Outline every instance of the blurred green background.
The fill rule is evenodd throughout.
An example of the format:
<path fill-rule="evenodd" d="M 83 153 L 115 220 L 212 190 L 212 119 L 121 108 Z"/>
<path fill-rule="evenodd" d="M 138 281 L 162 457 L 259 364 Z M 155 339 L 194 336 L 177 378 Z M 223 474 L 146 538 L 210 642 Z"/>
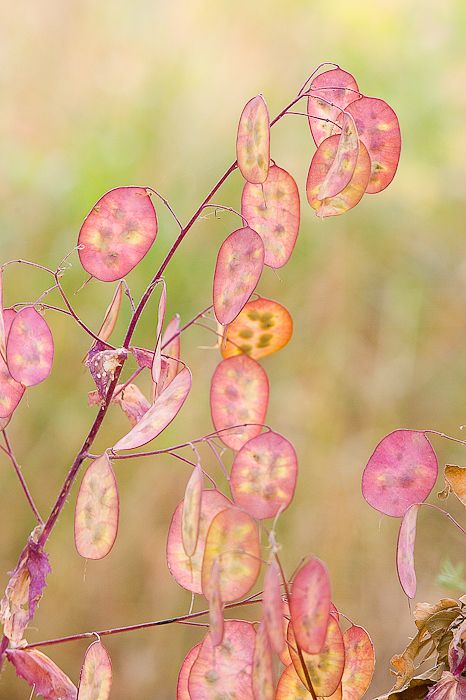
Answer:
<path fill-rule="evenodd" d="M 245 1 L 145 0 L 98 2 L 90 0 L 18 1 L 2 5 L 0 20 L 0 224 L 1 260 L 22 256 L 53 267 L 74 245 L 82 219 L 104 191 L 121 184 L 153 185 L 165 194 L 185 222 L 233 157 L 237 119 L 246 100 L 262 91 L 273 115 L 277 113 L 321 60 L 335 61 L 355 75 L 363 92 L 386 99 L 399 114 L 404 143 L 399 171 L 391 188 L 376 197 L 368 195 L 346 216 L 319 222 L 307 205 L 303 185 L 314 148 L 305 119 L 292 115 L 273 130 L 272 156 L 295 176 L 302 194 L 302 225 L 294 258 L 279 273 L 266 269 L 259 291 L 284 303 L 295 317 L 295 335 L 286 350 L 263 361 L 273 384 L 268 422 L 295 442 L 301 465 L 296 499 L 278 526 L 285 564 L 290 574 L 303 555 L 314 552 L 329 564 L 336 606 L 369 630 L 377 647 L 377 670 L 370 697 L 390 688 L 389 657 L 403 648 L 413 630 L 408 605 L 398 583 L 394 563 L 398 521 L 377 515 L 361 498 L 361 470 L 379 438 L 396 427 L 433 428 L 459 435 L 459 426 L 465 422 L 466 351 L 465 155 L 464 39 L 466 20 L 463 0 L 427 3 L 422 0 Z M 28 637 L 29 641 L 171 616 L 188 610 L 190 598 L 169 576 L 164 551 L 169 519 L 184 490 L 188 472 L 181 463 L 167 457 L 115 465 L 122 495 L 121 530 L 113 553 L 104 561 L 85 563 L 75 552 L 72 525 L 76 486 L 48 546 L 54 572 Z M 88 346 L 87 337 L 64 316 L 48 314 L 58 349 L 53 374 L 47 383 L 28 392 L 10 427 L 11 439 L 42 513 L 47 514 L 95 413 L 85 401 L 92 382 L 80 362 Z M 177 668 L 202 629 L 174 626 L 106 639 L 116 673 L 112 699 L 174 699 Z M 213 264 L 221 241 L 239 223 L 230 214 L 204 218 L 195 226 L 167 271 L 169 310 L 186 320 L 210 301 Z M 461 536 L 438 512 L 421 511 L 416 553 L 420 601 L 464 593 L 437 580 L 447 558 L 456 566 L 465 560 Z M 159 444 L 195 437 L 210 430 L 208 386 L 218 355 L 206 330 L 193 329 L 183 336 L 183 355 L 195 374 L 193 393 L 187 406 Z M 0 566 L 2 590 L 33 522 L 8 461 L 0 458 Z M 138 297 L 177 233 L 162 206 L 158 206 L 160 229 L 155 247 L 127 280 Z M 7 303 L 34 300 L 49 283 L 44 274 L 15 266 L 5 273 Z M 96 330 L 114 287 L 93 281 L 72 299 L 83 318 Z M 76 683 L 86 643 L 74 643 L 48 650 Z M 29 698 L 28 687 L 8 668 L 0 678 L 0 697 L 13 700 Z M 126 430 L 125 418 L 114 408 L 95 447 L 102 451 Z M 235 174 L 214 201 L 239 208 L 241 179 Z M 440 462 L 464 463 L 464 449 L 436 440 Z M 155 301 L 147 310 L 137 338 L 140 344 L 153 342 Z M 64 282 L 71 295 L 85 279 L 76 257 Z M 204 451 L 204 465 L 217 476 L 215 461 Z M 121 337 L 129 315 L 126 307 L 118 331 Z M 449 499 L 450 511 L 461 518 L 460 507 Z"/>

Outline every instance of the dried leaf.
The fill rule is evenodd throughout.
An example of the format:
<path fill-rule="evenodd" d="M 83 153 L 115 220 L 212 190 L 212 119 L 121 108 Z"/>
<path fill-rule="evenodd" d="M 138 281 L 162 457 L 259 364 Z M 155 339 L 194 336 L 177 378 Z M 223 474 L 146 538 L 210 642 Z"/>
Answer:
<path fill-rule="evenodd" d="M 62 670 L 49 658 L 46 655 L 35 649 L 30 650 L 12 649 L 7 649 L 6 654 L 7 658 L 15 667 L 17 675 L 25 680 L 34 690 L 35 695 L 42 697 L 45 700 L 76 700 L 77 696 L 77 690 L 75 686 Z"/>
<path fill-rule="evenodd" d="M 466 467 L 451 465 L 446 465 L 444 469 L 444 474 L 445 480 L 462 504 L 466 506 Z"/>
<path fill-rule="evenodd" d="M 117 368 L 121 366 L 125 360 L 128 354 L 127 350 L 123 348 L 119 348 L 114 350 L 101 350 L 102 346 L 97 341 L 96 344 L 90 351 L 85 362 L 96 385 L 100 398 L 105 399 L 109 387 L 114 378 Z"/>

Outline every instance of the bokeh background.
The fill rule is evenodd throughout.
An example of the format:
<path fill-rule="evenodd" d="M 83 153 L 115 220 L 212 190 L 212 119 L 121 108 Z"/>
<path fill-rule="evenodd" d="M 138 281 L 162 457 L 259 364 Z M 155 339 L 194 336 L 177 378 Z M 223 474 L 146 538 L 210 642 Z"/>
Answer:
<path fill-rule="evenodd" d="M 376 197 L 369 195 L 346 216 L 319 222 L 307 205 L 303 185 L 314 148 L 305 118 L 286 117 L 273 132 L 273 158 L 295 176 L 302 194 L 302 225 L 292 262 L 278 273 L 266 269 L 259 291 L 284 303 L 295 317 L 295 335 L 286 350 L 263 361 L 272 383 L 269 423 L 294 441 L 299 455 L 300 475 L 296 499 L 278 526 L 285 566 L 290 573 L 304 555 L 314 552 L 329 564 L 336 606 L 371 631 L 377 650 L 377 670 L 369 698 L 389 689 L 392 682 L 388 669 L 390 656 L 403 648 L 413 630 L 409 607 L 398 583 L 394 563 L 398 520 L 377 515 L 363 500 L 359 488 L 363 467 L 379 438 L 396 427 L 434 428 L 458 435 L 465 422 L 466 351 L 465 148 L 464 40 L 466 17 L 462 0 L 426 4 L 423 0 L 332 0 L 322 3 L 293 0 L 178 0 L 172 1 L 15 0 L 0 7 L 0 259 L 25 257 L 53 267 L 74 246 L 82 218 L 106 189 L 125 184 L 153 185 L 165 194 L 185 221 L 233 157 L 237 119 L 246 100 L 262 91 L 273 115 L 279 111 L 319 62 L 331 59 L 355 74 L 363 93 L 384 97 L 399 114 L 404 144 L 398 175 L 389 189 Z M 191 599 L 169 576 L 164 551 L 169 519 L 183 492 L 188 473 L 183 464 L 167 457 L 116 464 L 122 497 L 121 530 L 113 552 L 105 561 L 87 564 L 77 556 L 73 542 L 72 523 L 76 487 L 47 547 L 54 571 L 29 636 L 30 641 L 170 616 L 187 610 Z M 57 357 L 51 379 L 27 394 L 10 427 L 11 439 L 42 513 L 47 514 L 94 414 L 85 401 L 92 382 L 80 363 L 89 341 L 65 316 L 48 314 L 56 339 Z M 177 673 L 185 653 L 203 632 L 196 628 L 173 626 L 106 639 L 114 663 L 114 699 L 174 699 Z M 238 225 L 234 216 L 204 217 L 191 232 L 167 272 L 169 310 L 186 320 L 210 301 L 213 264 L 220 242 Z M 462 537 L 439 512 L 421 511 L 416 553 L 420 601 L 461 594 Z M 218 355 L 208 331 L 193 329 L 183 336 L 183 353 L 195 376 L 192 397 L 177 421 L 158 442 L 163 445 L 205 434 L 210 428 L 208 386 Z M 0 571 L 2 588 L 33 523 L 9 462 L 0 458 Z M 159 205 L 160 232 L 155 247 L 127 280 L 138 297 L 176 234 L 176 228 Z M 7 303 L 34 300 L 49 284 L 43 273 L 15 266 L 5 274 Z M 111 285 L 93 282 L 72 298 L 81 316 L 96 330 L 112 292 Z M 49 649 L 51 655 L 77 682 L 85 642 Z M 29 698 L 29 689 L 8 667 L 0 679 L 0 697 L 12 700 Z M 127 429 L 124 417 L 114 408 L 95 447 L 102 451 Z M 238 208 L 242 183 L 236 173 L 214 200 Z M 464 449 L 436 438 L 440 462 L 465 463 Z M 145 315 L 137 339 L 140 344 L 153 342 L 155 301 Z M 72 295 L 85 279 L 76 257 L 63 282 Z M 213 457 L 203 451 L 204 466 L 219 476 Z M 123 333 L 129 315 L 126 307 L 114 339 Z M 448 509 L 461 519 L 460 507 L 450 499 Z M 457 575 L 444 576 L 447 568 L 457 567 Z"/>

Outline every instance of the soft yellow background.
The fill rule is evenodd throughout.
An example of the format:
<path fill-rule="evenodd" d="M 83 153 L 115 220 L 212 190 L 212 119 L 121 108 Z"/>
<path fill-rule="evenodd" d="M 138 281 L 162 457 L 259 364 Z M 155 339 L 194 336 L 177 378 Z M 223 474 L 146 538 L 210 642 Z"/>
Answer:
<path fill-rule="evenodd" d="M 113 186 L 128 184 L 152 185 L 165 193 L 184 222 L 233 157 L 237 119 L 246 100 L 261 91 L 275 115 L 320 61 L 334 60 L 355 74 L 364 93 L 385 98 L 399 114 L 404 144 L 399 172 L 392 186 L 380 196 L 367 196 L 355 210 L 340 218 L 319 223 L 305 201 L 304 184 L 313 146 L 305 119 L 288 116 L 273 132 L 273 158 L 296 176 L 302 195 L 302 224 L 298 244 L 290 264 L 278 273 L 266 269 L 259 290 L 284 302 L 295 317 L 295 335 L 287 349 L 263 362 L 273 383 L 268 422 L 295 442 L 301 463 L 297 497 L 279 525 L 284 560 L 290 574 L 303 555 L 314 552 L 329 564 L 336 606 L 369 629 L 376 644 L 378 667 L 370 698 L 389 688 L 388 658 L 403 647 L 414 627 L 393 566 L 398 521 L 381 517 L 363 501 L 360 491 L 361 470 L 377 441 L 394 427 L 435 428 L 457 434 L 465 421 L 466 314 L 465 187 L 464 1 L 410 0 L 264 0 L 166 1 L 17 0 L 0 5 L 0 258 L 25 257 L 53 266 L 74 246 L 81 220 L 100 195 Z M 189 609 L 189 595 L 179 588 L 167 571 L 164 550 L 169 520 L 189 474 L 181 463 L 167 457 L 115 465 L 122 494 L 121 531 L 110 558 L 86 565 L 74 551 L 72 524 L 76 488 L 47 546 L 54 570 L 28 640 L 171 616 Z M 28 393 L 9 432 L 42 513 L 47 513 L 95 412 L 85 404 L 91 382 L 80 362 L 89 341 L 66 317 L 48 314 L 56 339 L 57 358 L 51 380 Z M 174 699 L 177 672 L 186 651 L 201 637 L 197 628 L 174 626 L 107 639 L 115 671 L 113 700 Z M 203 219 L 192 230 L 167 274 L 170 314 L 179 310 L 184 321 L 209 302 L 213 265 L 220 242 L 239 223 L 233 216 Z M 443 562 L 464 560 L 462 537 L 438 512 L 421 511 L 416 555 L 420 601 L 461 593 L 435 582 Z M 209 431 L 208 386 L 218 353 L 198 348 L 213 341 L 207 331 L 193 330 L 183 336 L 184 356 L 194 371 L 194 389 L 188 406 L 160 444 L 191 438 Z M 2 588 L 33 523 L 8 462 L 0 458 L 0 567 Z M 137 297 L 177 233 L 160 205 L 160 233 L 155 247 L 128 280 Z M 40 272 L 11 267 L 6 275 L 7 303 L 34 300 L 49 282 Z M 111 286 L 93 282 L 72 299 L 82 316 L 96 329 L 112 291 Z M 76 682 L 86 643 L 74 643 L 49 651 Z M 95 447 L 103 450 L 126 431 L 125 419 L 114 409 Z M 29 690 L 8 668 L 0 680 L 0 698 L 26 700 Z M 236 173 L 214 201 L 238 207 L 242 183 Z M 464 463 L 465 451 L 436 438 L 440 462 Z M 153 343 L 155 304 L 146 313 L 137 342 Z M 75 257 L 64 282 L 72 294 L 85 278 Z M 205 466 L 217 475 L 217 467 L 208 452 L 203 452 Z M 448 502 L 451 511 L 462 517 L 458 504 Z M 119 328 L 120 336 L 128 317 L 126 308 Z"/>

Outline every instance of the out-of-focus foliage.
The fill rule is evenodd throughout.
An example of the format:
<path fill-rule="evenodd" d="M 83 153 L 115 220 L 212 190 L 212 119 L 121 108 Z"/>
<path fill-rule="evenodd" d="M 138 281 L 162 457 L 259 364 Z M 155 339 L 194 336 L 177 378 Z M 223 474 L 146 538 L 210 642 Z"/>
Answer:
<path fill-rule="evenodd" d="M 151 185 L 164 192 L 184 221 L 234 156 L 237 122 L 244 103 L 255 94 L 264 93 L 273 117 L 321 60 L 334 60 L 357 76 L 363 91 L 386 98 L 399 115 L 404 145 L 396 181 L 375 199 L 368 196 L 346 216 L 319 222 L 307 204 L 303 185 L 314 148 L 305 118 L 290 115 L 272 132 L 272 156 L 294 176 L 300 188 L 303 216 L 296 252 L 285 270 L 265 272 L 259 292 L 282 302 L 293 314 L 296 333 L 285 350 L 265 360 L 272 387 L 268 421 L 296 445 L 301 466 L 294 508 L 283 516 L 279 528 L 284 562 L 291 573 L 303 552 L 313 552 L 329 565 L 337 607 L 368 628 L 376 646 L 378 664 L 371 697 L 390 688 L 389 659 L 412 631 L 409 611 L 397 580 L 394 557 L 398 521 L 379 515 L 365 504 L 360 492 L 361 472 L 375 444 L 389 431 L 402 426 L 456 431 L 464 421 L 466 256 L 461 226 L 465 215 L 465 99 L 461 86 L 465 63 L 462 47 L 466 21 L 462 0 L 427 5 L 421 0 L 361 0 L 355 3 L 264 0 L 227 2 L 141 0 L 100 3 L 83 0 L 18 1 L 2 8 L 0 27 L 0 153 L 0 258 L 27 257 L 53 266 L 73 247 L 86 212 L 105 191 L 118 185 Z M 121 495 L 120 537 L 109 559 L 85 564 L 73 547 L 73 504 L 66 508 L 48 546 L 54 572 L 36 617 L 30 640 L 169 616 L 189 608 L 189 596 L 171 579 L 164 557 L 169 518 L 183 493 L 189 471 L 163 457 L 140 463 L 124 461 L 116 467 Z M 86 338 L 64 317 L 48 315 L 57 348 L 52 377 L 21 404 L 11 425 L 11 438 L 42 512 L 47 513 L 96 409 L 87 405 L 87 393 L 92 387 L 81 360 L 89 345 Z M 199 636 L 195 629 L 176 626 L 108 639 L 115 674 L 112 698 L 144 697 L 172 698 L 180 662 Z M 184 321 L 210 301 L 212 276 L 219 244 L 239 224 L 230 214 L 207 214 L 194 228 L 167 272 L 168 314 L 179 311 Z M 424 509 L 416 551 L 419 600 L 435 600 L 450 593 L 444 578 L 435 578 L 447 556 L 455 567 L 463 555 L 461 536 L 436 512 Z M 161 443 L 202 434 L 210 428 L 208 386 L 219 352 L 197 348 L 216 341 L 199 328 L 183 336 L 184 352 L 195 377 L 192 394 L 179 420 L 164 435 Z M 3 585 L 33 524 L 9 462 L 0 459 L 0 569 Z M 167 212 L 156 202 L 160 225 L 156 245 L 128 280 L 137 295 L 142 290 L 177 231 Z M 49 282 L 37 272 L 16 268 L 5 272 L 6 303 L 34 300 Z M 108 285 L 92 282 L 72 300 L 96 332 L 112 293 Z M 85 645 L 76 643 L 53 649 L 53 657 L 77 683 Z M 127 421 L 116 406 L 95 448 L 102 451 L 127 431 Z M 9 668 L 0 679 L 0 696 L 23 700 L 26 691 Z M 242 185 L 239 174 L 215 197 L 217 202 L 239 208 Z M 436 443 L 442 463 L 465 464 L 461 446 Z M 84 279 L 76 258 L 63 283 L 74 292 Z M 143 322 L 138 344 L 152 338 L 155 301 Z M 128 315 L 125 299 L 115 334 L 123 331 Z M 449 510 L 458 516 L 463 506 L 450 496 Z"/>

